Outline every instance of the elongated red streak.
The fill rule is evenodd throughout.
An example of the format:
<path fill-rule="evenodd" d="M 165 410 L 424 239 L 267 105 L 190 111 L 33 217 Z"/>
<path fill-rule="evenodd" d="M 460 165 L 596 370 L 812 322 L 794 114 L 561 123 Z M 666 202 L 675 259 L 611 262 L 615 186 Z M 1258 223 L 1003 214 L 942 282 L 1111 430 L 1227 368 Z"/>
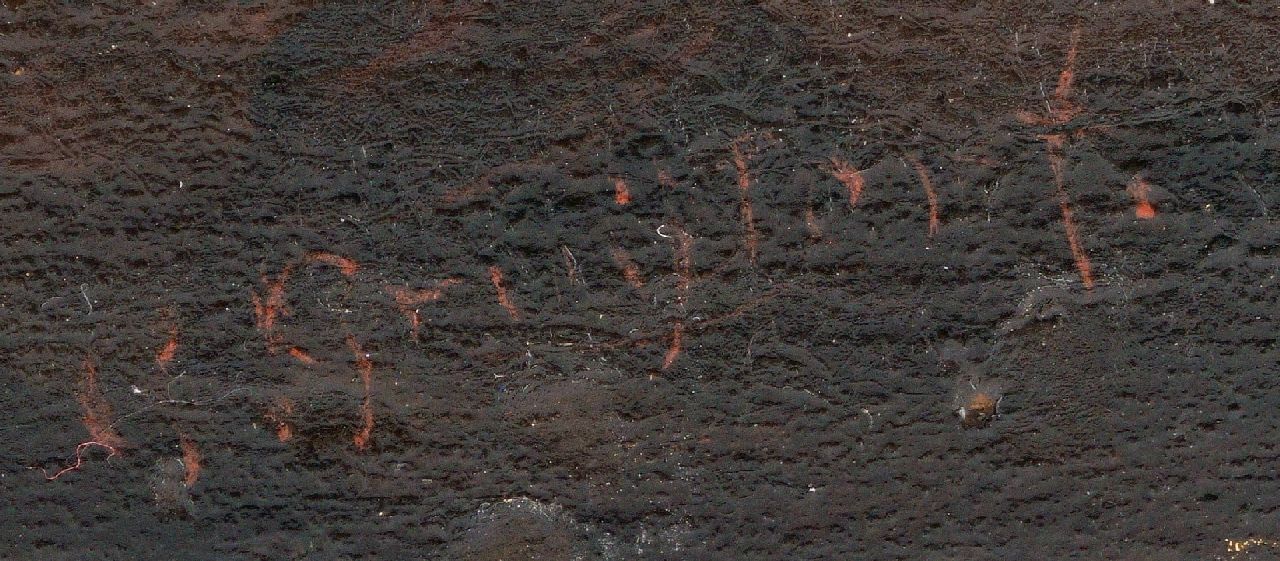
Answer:
<path fill-rule="evenodd" d="M 865 182 L 861 172 L 852 166 L 849 162 L 833 156 L 830 159 L 832 166 L 830 173 L 845 186 L 848 192 L 848 204 L 851 209 L 856 205 L 865 187 Z"/>
<path fill-rule="evenodd" d="M 352 438 L 358 450 L 365 450 L 369 442 L 374 425 L 371 399 L 373 363 L 353 336 L 347 335 L 347 344 L 355 356 L 355 364 L 363 384 L 364 395 L 361 408 L 362 420 L 362 427 Z"/>
<path fill-rule="evenodd" d="M 925 190 L 929 206 L 929 224 L 928 231 L 930 236 L 936 235 L 940 222 L 938 197 L 933 185 L 932 181 L 925 166 L 919 160 L 912 158 L 912 164 L 919 177 L 924 190 Z"/>
<path fill-rule="evenodd" d="M 1066 191 L 1063 168 L 1064 164 L 1064 157 L 1062 151 L 1064 140 L 1063 135 L 1059 134 L 1043 135 L 1049 147 L 1048 155 L 1056 186 L 1056 191 L 1069 247 L 1072 253 L 1074 262 L 1079 273 L 1083 284 L 1088 289 L 1093 289 L 1094 283 L 1090 260 L 1080 240 L 1079 232 L 1075 223 L 1069 197 Z"/>
<path fill-rule="evenodd" d="M 751 180 L 746 157 L 736 140 L 731 146 L 740 194 L 740 212 L 745 232 L 745 243 L 748 253 L 749 261 L 754 264 L 757 256 L 758 236 L 754 223 L 754 215 L 750 192 Z"/>
<path fill-rule="evenodd" d="M 119 435 L 112 425 L 112 410 L 107 401 L 103 398 L 98 384 L 96 367 L 92 359 L 86 358 L 83 363 L 84 372 L 80 390 L 76 396 L 83 410 L 82 422 L 91 436 L 91 440 L 114 450 L 126 444 L 125 439 Z"/>
<path fill-rule="evenodd" d="M 520 312 L 509 297 L 508 291 L 504 283 L 504 278 L 501 269 L 495 266 L 490 266 L 489 270 L 491 281 L 495 288 L 499 304 L 506 310 L 512 320 L 520 320 Z"/>

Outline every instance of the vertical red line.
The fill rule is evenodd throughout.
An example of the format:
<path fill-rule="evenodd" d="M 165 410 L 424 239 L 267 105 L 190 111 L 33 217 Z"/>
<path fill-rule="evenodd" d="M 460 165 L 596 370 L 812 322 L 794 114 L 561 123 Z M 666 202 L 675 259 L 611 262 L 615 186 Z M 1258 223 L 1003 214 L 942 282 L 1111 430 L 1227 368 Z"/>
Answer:
<path fill-rule="evenodd" d="M 80 390 L 77 397 L 83 411 L 82 421 L 91 436 L 91 440 L 112 449 L 121 447 L 126 442 L 112 426 L 112 409 L 102 396 L 98 383 L 96 367 L 92 359 L 86 357 L 83 362 L 84 371 Z"/>
<path fill-rule="evenodd" d="M 1064 171 L 1064 158 L 1062 151 L 1064 140 L 1063 135 L 1059 134 L 1045 135 L 1051 168 L 1054 176 L 1058 201 L 1067 238 L 1074 262 L 1079 273 L 1083 284 L 1088 289 L 1092 289 L 1094 285 L 1091 263 L 1081 241 L 1074 217 L 1069 198 L 1065 188 Z"/>
<path fill-rule="evenodd" d="M 506 310 L 512 320 L 518 321 L 520 318 L 520 313 L 510 298 L 504 282 L 503 272 L 496 266 L 489 266 L 489 272 L 491 281 L 495 288 L 499 304 Z"/>
<path fill-rule="evenodd" d="M 929 206 L 929 224 L 928 229 L 930 238 L 937 233 L 940 224 L 939 213 L 939 206 L 937 194 L 927 170 L 921 161 L 915 158 L 911 158 L 912 164 L 919 177 L 924 190 L 925 190 Z"/>
<path fill-rule="evenodd" d="M 754 215 L 750 192 L 751 180 L 746 156 L 742 151 L 739 145 L 739 141 L 735 140 L 731 145 L 740 195 L 740 212 L 745 231 L 744 238 L 749 260 L 752 264 L 756 263 L 758 240 L 758 235 L 754 223 Z"/>
<path fill-rule="evenodd" d="M 347 344 L 355 356 L 355 364 L 362 381 L 364 394 L 361 408 L 362 420 L 362 428 L 353 436 L 353 442 L 359 450 L 365 450 L 369 442 L 374 424 L 371 399 L 373 364 L 368 355 L 352 335 L 347 335 Z"/>

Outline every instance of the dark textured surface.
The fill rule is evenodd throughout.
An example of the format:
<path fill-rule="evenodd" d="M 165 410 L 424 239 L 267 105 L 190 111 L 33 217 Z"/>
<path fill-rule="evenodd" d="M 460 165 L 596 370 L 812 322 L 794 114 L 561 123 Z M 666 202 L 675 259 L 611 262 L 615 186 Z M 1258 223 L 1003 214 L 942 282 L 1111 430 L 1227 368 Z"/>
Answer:
<path fill-rule="evenodd" d="M 900 2 L 731 4 L 692 2 L 183 2 L 4 2 L 0 40 L 0 208 L 1 348 L 0 559 L 605 559 L 1263 559 L 1280 554 L 1278 300 L 1280 182 L 1275 31 L 1280 15 L 1270 2 Z M 1000 398 L 1000 418 L 966 431 L 954 412 L 969 383 Z M 853 206 L 832 157 L 860 170 L 865 186 Z M 936 233 L 922 171 L 936 197 Z M 1073 257 L 1064 206 L 1080 247 Z"/>

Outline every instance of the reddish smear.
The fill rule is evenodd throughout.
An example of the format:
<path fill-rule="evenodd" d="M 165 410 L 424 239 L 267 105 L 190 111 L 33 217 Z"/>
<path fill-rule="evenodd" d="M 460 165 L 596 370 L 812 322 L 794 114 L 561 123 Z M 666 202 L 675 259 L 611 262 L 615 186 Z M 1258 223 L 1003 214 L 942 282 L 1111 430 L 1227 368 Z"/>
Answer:
<path fill-rule="evenodd" d="M 325 263 L 339 268 L 344 276 L 352 277 L 359 271 L 359 264 L 352 259 L 332 253 L 322 252 L 309 252 L 306 257 L 308 263 Z"/>
<path fill-rule="evenodd" d="M 185 433 L 180 436 L 180 444 L 183 454 L 182 460 L 185 470 L 184 483 L 188 488 L 194 485 L 197 481 L 201 472 L 202 466 L 202 457 L 194 441 Z"/>
<path fill-rule="evenodd" d="M 683 328 L 683 322 L 678 320 L 674 322 L 672 333 L 670 346 L 665 354 L 662 367 L 662 370 L 668 370 L 675 362 L 679 356 L 682 350 Z"/>
<path fill-rule="evenodd" d="M 611 252 L 613 260 L 622 271 L 624 279 L 631 287 L 637 290 L 643 288 L 644 282 L 640 275 L 637 265 L 633 261 L 630 256 L 625 250 L 618 248 L 612 248 Z"/>
<path fill-rule="evenodd" d="M 1135 216 L 1140 219 L 1148 220 L 1153 219 L 1156 215 L 1156 210 L 1154 204 L 1150 201 L 1151 185 L 1140 175 L 1135 175 L 1128 185 L 1127 190 L 1133 198 L 1135 203 Z"/>
<path fill-rule="evenodd" d="M 266 413 L 265 418 L 276 424 L 276 429 L 278 440 L 283 443 L 291 439 L 293 435 L 293 426 L 291 420 L 295 409 L 295 405 L 293 401 L 286 397 L 280 397 L 276 401 L 273 407 Z"/>
<path fill-rule="evenodd" d="M 1046 143 L 1048 157 L 1055 181 L 1056 193 L 1068 242 L 1076 268 L 1086 289 L 1093 289 L 1094 283 L 1090 261 L 1082 243 L 1065 186 L 1064 173 L 1065 158 L 1064 149 L 1067 133 L 1047 133 L 1038 136 Z M 1072 32 L 1064 68 L 1061 72 L 1050 105 L 1048 114 L 1042 117 L 1025 111 L 1019 111 L 1016 118 L 1027 124 L 1046 126 L 1059 126 L 1067 123 L 1081 112 L 1081 108 L 1072 100 L 1074 79 L 1074 67 L 1076 62 L 1080 32 L 1079 27 Z M 1075 131 L 1076 135 L 1083 135 L 1084 129 Z"/>
<path fill-rule="evenodd" d="M 353 436 L 353 441 L 359 450 L 365 450 L 369 442 L 374 424 L 374 420 L 371 401 L 372 375 L 373 364 L 368 355 L 362 348 L 352 335 L 347 335 L 347 344 L 355 356 L 355 364 L 362 380 L 364 395 L 361 408 L 362 418 L 362 428 Z"/>
<path fill-rule="evenodd" d="M 740 210 L 745 232 L 745 243 L 749 260 L 753 265 L 756 261 L 758 242 L 758 235 L 754 223 L 754 213 L 749 191 L 751 183 L 747 157 L 740 148 L 739 143 L 746 137 L 740 137 L 731 144 L 734 165 L 737 172 L 737 181 L 740 193 Z"/>
<path fill-rule="evenodd" d="M 304 350 L 296 346 L 294 346 L 289 349 L 288 354 L 300 362 L 307 365 L 314 365 L 319 364 L 317 360 Z"/>
<path fill-rule="evenodd" d="M 624 179 L 615 176 L 611 178 L 613 182 L 615 190 L 615 194 L 614 199 L 616 204 L 622 206 L 629 205 L 632 201 L 632 197 L 628 185 Z"/>
<path fill-rule="evenodd" d="M 677 184 L 672 174 L 666 169 L 660 168 L 657 175 L 659 184 L 668 189 L 676 189 Z"/>
<path fill-rule="evenodd" d="M 1087 289 L 1092 289 L 1094 285 L 1090 260 L 1081 243 L 1071 207 L 1069 197 L 1066 191 L 1063 171 L 1064 159 L 1062 152 L 1065 137 L 1061 134 L 1041 135 L 1048 145 L 1048 155 L 1056 186 L 1057 196 L 1070 249 L 1076 266 L 1081 277 L 1082 282 Z"/>
<path fill-rule="evenodd" d="M 925 166 L 917 159 L 911 157 L 911 162 L 920 179 L 928 200 L 929 206 L 929 223 L 928 232 L 931 237 L 937 233 L 940 224 L 939 215 L 939 207 L 938 198 L 931 179 Z"/>
<path fill-rule="evenodd" d="M 167 370 L 168 366 L 173 360 L 179 347 L 178 334 L 178 328 L 176 323 L 171 325 L 169 332 L 169 336 L 163 347 L 157 351 L 155 358 L 157 364 L 161 370 Z"/>
<path fill-rule="evenodd" d="M 849 162 L 833 156 L 830 159 L 832 166 L 829 172 L 839 181 L 845 186 L 848 192 L 849 207 L 852 209 L 857 203 L 862 193 L 865 186 L 865 182 L 860 171 L 853 167 Z"/>
<path fill-rule="evenodd" d="M 411 327 L 411 332 L 414 339 L 418 338 L 421 320 L 417 306 L 438 300 L 442 298 L 444 289 L 461 283 L 461 279 L 449 278 L 437 282 L 435 288 L 423 289 L 413 289 L 406 286 L 384 286 L 384 291 L 394 299 L 400 312 L 409 320 Z"/>
<path fill-rule="evenodd" d="M 261 281 L 265 287 L 264 296 L 260 296 L 256 291 L 252 293 L 252 299 L 255 317 L 255 325 L 263 334 L 267 344 L 268 351 L 274 355 L 282 341 L 281 336 L 274 331 L 278 317 L 289 314 L 285 304 L 285 297 L 284 293 L 285 285 L 292 271 L 292 265 L 287 265 L 273 280 L 263 274 Z"/>
<path fill-rule="evenodd" d="M 520 313 L 509 297 L 507 289 L 504 284 L 503 275 L 502 271 L 496 266 L 489 266 L 489 272 L 491 281 L 495 288 L 499 304 L 506 310 L 512 320 L 519 321 L 520 317 Z"/>
<path fill-rule="evenodd" d="M 112 426 L 112 409 L 102 396 L 98 383 L 96 368 L 92 359 L 86 357 L 83 363 L 84 372 L 77 398 L 84 412 L 82 421 L 89 433 L 92 441 L 113 450 L 127 444 Z"/>
<path fill-rule="evenodd" d="M 806 226 L 810 239 L 819 240 L 823 237 L 823 233 L 819 225 L 812 206 L 807 206 L 804 215 Z"/>
<path fill-rule="evenodd" d="M 682 313 L 687 302 L 692 280 L 692 251 L 693 237 L 686 232 L 683 228 L 679 228 L 674 236 L 676 245 L 674 267 L 678 278 L 676 296 L 676 301 Z M 675 363 L 682 350 L 684 327 L 683 321 L 677 319 L 673 324 L 670 346 L 664 357 L 662 369 L 667 370 Z"/>

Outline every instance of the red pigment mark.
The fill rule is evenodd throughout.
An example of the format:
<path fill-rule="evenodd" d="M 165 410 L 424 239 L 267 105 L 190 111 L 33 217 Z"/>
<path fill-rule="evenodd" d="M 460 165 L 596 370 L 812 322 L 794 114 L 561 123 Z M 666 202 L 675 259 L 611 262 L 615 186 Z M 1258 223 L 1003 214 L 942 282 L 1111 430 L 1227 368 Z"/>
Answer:
<path fill-rule="evenodd" d="M 274 354 L 282 341 L 281 337 L 275 330 L 277 318 L 283 315 L 289 315 L 284 299 L 284 293 L 285 285 L 292 271 L 292 265 L 288 265 L 281 270 L 274 280 L 265 275 L 261 279 L 265 289 L 265 296 L 260 296 L 256 291 L 252 293 L 255 318 L 255 325 L 263 334 L 267 344 L 268 352 Z"/>
<path fill-rule="evenodd" d="M 83 361 L 84 375 L 77 398 L 84 412 L 82 421 L 91 436 L 91 440 L 113 450 L 122 446 L 127 443 L 111 425 L 112 409 L 102 396 L 98 384 L 96 368 L 92 360 L 87 358 Z"/>
<path fill-rule="evenodd" d="M 660 168 L 657 175 L 659 184 L 668 189 L 676 189 L 677 184 L 672 174 L 668 170 Z"/>
<path fill-rule="evenodd" d="M 683 328 L 683 322 L 678 320 L 674 322 L 672 333 L 670 346 L 665 354 L 662 367 L 662 370 L 668 370 L 675 362 L 679 356 L 682 350 Z"/>
<path fill-rule="evenodd" d="M 1054 93 L 1054 105 L 1050 109 L 1051 113 L 1050 117 L 1052 121 L 1059 124 L 1068 122 L 1081 112 L 1081 108 L 1070 99 L 1072 92 L 1074 80 L 1074 67 L 1076 63 L 1078 48 L 1078 43 L 1081 32 L 1077 27 L 1072 33 L 1066 61 L 1060 74 L 1057 86 Z"/>
<path fill-rule="evenodd" d="M 489 266 L 489 272 L 491 281 L 496 290 L 498 302 L 507 312 L 512 320 L 518 321 L 520 318 L 520 312 L 512 302 L 508 294 L 507 289 L 504 284 L 502 271 L 497 266 Z"/>
<path fill-rule="evenodd" d="M 1153 219 L 1156 215 L 1156 208 L 1150 200 L 1151 185 L 1139 174 L 1134 176 L 1127 186 L 1127 190 L 1131 195 L 1135 202 L 1135 216 L 1140 219 L 1148 220 Z"/>
<path fill-rule="evenodd" d="M 343 256 L 325 252 L 309 252 L 306 257 L 308 263 L 325 263 L 339 268 L 343 275 L 348 277 L 352 277 L 358 272 L 359 268 L 358 263 L 351 259 Z"/>
<path fill-rule="evenodd" d="M 278 440 L 283 443 L 291 439 L 293 435 L 293 426 L 291 420 L 295 409 L 295 405 L 293 401 L 286 397 L 280 397 L 264 416 L 267 420 L 276 424 L 276 429 Z"/>
<path fill-rule="evenodd" d="M 632 196 L 625 180 L 620 177 L 613 176 L 612 179 L 615 191 L 614 200 L 617 205 L 624 206 L 632 202 Z"/>
<path fill-rule="evenodd" d="M 824 236 L 819 225 L 815 214 L 813 210 L 812 206 L 807 206 L 805 210 L 805 221 L 810 239 L 819 240 Z"/>
<path fill-rule="evenodd" d="M 912 164 L 919 177 L 928 199 L 929 207 L 929 235 L 931 237 L 937 233 L 939 225 L 939 209 L 938 198 L 931 179 L 925 166 L 917 159 L 911 158 Z"/>
<path fill-rule="evenodd" d="M 748 166 L 748 160 L 738 144 L 746 137 L 740 137 L 731 144 L 734 164 L 738 177 L 737 181 L 740 193 L 740 210 L 745 232 L 745 243 L 748 253 L 749 260 L 752 264 L 756 263 L 758 240 L 758 235 L 754 223 L 753 209 L 749 191 L 751 182 Z"/>
<path fill-rule="evenodd" d="M 95 446 L 103 448 L 109 452 L 108 459 L 117 455 L 118 453 L 116 449 L 110 445 L 95 441 L 87 441 L 76 446 L 76 459 L 74 464 L 63 468 L 50 476 L 47 471 L 42 468 L 42 471 L 45 475 L 46 479 L 51 481 L 56 479 L 66 473 L 80 469 L 83 464 L 83 454 L 85 449 L 91 446 Z"/>
<path fill-rule="evenodd" d="M 1046 143 L 1048 157 L 1055 181 L 1056 193 L 1069 246 L 1085 289 L 1092 289 L 1094 285 L 1090 261 L 1081 241 L 1065 186 L 1064 173 L 1065 158 L 1063 153 L 1067 135 L 1063 133 L 1048 133 L 1037 136 Z M 1072 33 L 1065 63 L 1060 75 L 1046 116 L 1042 117 L 1023 111 L 1018 112 L 1017 118 L 1027 124 L 1046 126 L 1059 126 L 1067 123 L 1081 112 L 1081 108 L 1071 99 L 1074 80 L 1074 67 L 1076 62 L 1080 32 L 1078 27 Z M 1077 135 L 1083 134 L 1084 128 L 1076 131 Z"/>
<path fill-rule="evenodd" d="M 175 322 L 170 326 L 168 339 L 162 348 L 158 350 L 155 357 L 155 361 L 162 371 L 167 371 L 167 367 L 173 360 L 179 347 L 178 334 L 178 328 Z"/>
<path fill-rule="evenodd" d="M 638 290 L 644 287 L 644 282 L 640 275 L 637 265 L 633 261 L 630 256 L 625 250 L 618 248 L 612 248 L 611 254 L 614 261 L 622 271 L 625 281 L 634 289 Z"/>
<path fill-rule="evenodd" d="M 347 335 L 348 346 L 356 357 L 355 364 L 363 384 L 364 395 L 361 410 L 363 423 L 361 430 L 354 435 L 353 442 L 359 450 L 365 450 L 368 444 L 374 424 L 371 400 L 371 390 L 373 365 L 368 353 L 364 351 L 352 335 Z"/>
<path fill-rule="evenodd" d="M 1088 289 L 1092 289 L 1094 285 L 1090 261 L 1079 238 L 1078 230 L 1074 220 L 1069 198 L 1065 188 L 1063 173 L 1064 159 L 1062 152 L 1064 136 L 1060 134 L 1042 135 L 1049 147 L 1049 158 L 1055 181 L 1057 196 L 1068 241 L 1074 262 L 1079 272 L 1083 285 Z"/>
<path fill-rule="evenodd" d="M 438 300 L 442 298 L 444 289 L 461 283 L 461 279 L 449 278 L 437 282 L 435 288 L 423 289 L 412 289 L 406 286 L 385 286 L 384 291 L 394 299 L 400 311 L 410 322 L 412 335 L 414 339 L 418 338 L 421 320 L 417 306 Z"/>
<path fill-rule="evenodd" d="M 828 172 L 844 185 L 848 191 L 849 205 L 851 209 L 856 205 L 862 193 L 865 186 L 865 182 L 860 171 L 855 168 L 848 162 L 833 156 L 830 159 L 832 167 Z"/>
<path fill-rule="evenodd" d="M 180 445 L 183 453 L 182 460 L 185 470 L 184 483 L 188 488 L 194 485 L 198 480 L 202 467 L 202 457 L 194 441 L 187 434 L 180 434 Z"/>
<path fill-rule="evenodd" d="M 692 283 L 692 251 L 693 237 L 686 232 L 683 228 L 679 228 L 674 237 L 676 246 L 674 267 L 678 278 L 677 287 L 676 301 L 682 312 L 688 298 L 688 294 Z M 676 320 L 673 324 L 670 346 L 664 357 L 662 369 L 667 370 L 674 364 L 682 351 L 684 324 L 682 320 Z"/>
<path fill-rule="evenodd" d="M 307 365 L 314 365 L 318 364 L 318 361 L 303 349 L 296 346 L 294 346 L 289 349 L 288 354 L 300 362 Z"/>

